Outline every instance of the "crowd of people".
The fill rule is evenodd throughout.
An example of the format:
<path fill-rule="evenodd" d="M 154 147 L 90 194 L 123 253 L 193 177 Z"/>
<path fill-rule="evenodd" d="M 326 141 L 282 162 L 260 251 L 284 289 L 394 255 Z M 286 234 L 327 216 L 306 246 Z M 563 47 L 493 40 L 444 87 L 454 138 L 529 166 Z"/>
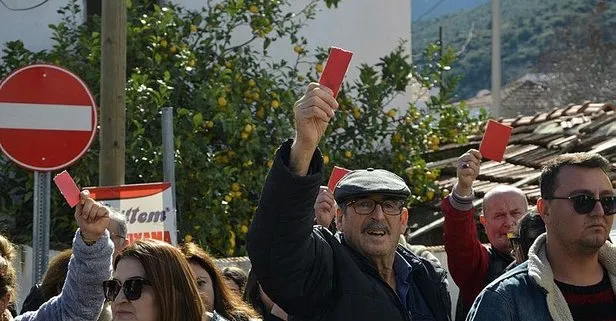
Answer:
<path fill-rule="evenodd" d="M 129 245 L 126 240 L 127 226 L 125 217 L 95 201 L 84 190 L 75 209 L 76 230 L 71 249 L 61 252 L 50 263 L 42 282 L 31 288 L 18 315 L 14 305 L 17 294 L 17 278 L 13 263 L 15 249 L 6 237 L 0 235 L 0 320 L 56 321 L 123 320 L 143 321 L 370 320 L 453 320 L 453 305 L 456 320 L 600 320 L 616 320 L 616 248 L 608 238 L 616 208 L 616 198 L 610 177 L 611 165 L 603 156 L 590 153 L 571 153 L 556 157 L 545 165 L 540 176 L 540 196 L 535 207 L 530 207 L 523 191 L 516 187 L 504 185 L 493 188 L 483 196 L 480 220 L 490 244 L 481 244 L 476 226 L 473 185 L 480 173 L 482 155 L 476 150 L 470 150 L 459 157 L 457 164 L 457 181 L 451 193 L 440 202 L 444 218 L 444 238 L 448 269 L 424 246 L 408 243 L 404 237 L 411 210 L 406 205 L 412 191 L 401 177 L 386 170 L 369 168 L 351 171 L 340 180 L 332 191 L 322 185 L 324 164 L 318 145 L 338 106 L 331 89 L 312 82 L 295 105 L 295 137 L 283 143 L 277 151 L 263 188 L 260 201 L 247 235 L 247 249 L 252 267 L 248 273 L 238 268 L 219 268 L 212 257 L 195 243 L 186 243 L 176 246 L 157 240 L 138 240 Z M 449 272 L 461 291 L 458 300 L 452 304 L 447 278 Z"/>

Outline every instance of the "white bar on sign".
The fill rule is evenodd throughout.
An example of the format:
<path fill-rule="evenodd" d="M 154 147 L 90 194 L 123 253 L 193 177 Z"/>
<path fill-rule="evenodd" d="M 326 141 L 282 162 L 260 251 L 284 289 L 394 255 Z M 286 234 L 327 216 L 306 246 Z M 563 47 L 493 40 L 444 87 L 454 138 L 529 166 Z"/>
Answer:
<path fill-rule="evenodd" d="M 92 110 L 90 106 L 43 104 L 10 103 L 0 102 L 0 128 L 11 129 L 27 129 L 50 130 L 83 131 L 92 131 Z"/>

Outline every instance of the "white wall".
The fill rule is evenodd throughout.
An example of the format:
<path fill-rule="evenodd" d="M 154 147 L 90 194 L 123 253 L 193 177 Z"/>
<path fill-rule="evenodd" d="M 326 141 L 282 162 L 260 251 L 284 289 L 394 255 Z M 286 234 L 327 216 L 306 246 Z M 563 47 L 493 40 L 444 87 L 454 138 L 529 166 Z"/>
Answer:
<path fill-rule="evenodd" d="M 0 4 L 0 48 L 4 48 L 4 43 L 8 41 L 21 40 L 24 42 L 26 48 L 33 51 L 38 51 L 50 48 L 52 43 L 51 38 L 52 32 L 48 25 L 60 22 L 60 15 L 56 14 L 58 9 L 70 3 L 70 0 L 49 0 L 38 8 L 25 11 L 12 11 Z M 3 0 L 6 5 L 12 8 L 26 8 L 34 6 L 45 0 Z M 82 22 L 84 16 L 82 12 L 78 19 Z M 82 4 L 83 0 L 78 2 Z"/>

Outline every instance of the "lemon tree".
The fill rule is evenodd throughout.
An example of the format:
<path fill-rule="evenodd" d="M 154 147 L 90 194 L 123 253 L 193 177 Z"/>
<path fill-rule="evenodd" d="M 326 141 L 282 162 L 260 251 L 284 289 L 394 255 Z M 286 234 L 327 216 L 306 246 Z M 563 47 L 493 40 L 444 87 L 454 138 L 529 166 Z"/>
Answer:
<path fill-rule="evenodd" d="M 126 111 L 126 183 L 156 182 L 162 180 L 161 126 L 160 109 L 169 106 L 174 108 L 174 119 L 177 196 L 180 236 L 183 240 L 198 242 L 217 256 L 245 255 L 245 237 L 276 148 L 292 134 L 293 105 L 309 81 L 317 80 L 323 70 L 327 53 L 325 49 L 309 50 L 308 41 L 298 35 L 307 20 L 314 18 L 319 0 L 312 0 L 300 13 L 290 11 L 290 1 L 230 0 L 205 3 L 203 10 L 191 11 L 172 5 L 160 7 L 156 1 L 131 1 L 128 6 Z M 432 198 L 439 192 L 432 183 L 437 174 L 427 172 L 421 155 L 447 142 L 463 140 L 476 124 L 464 107 L 449 105 L 456 79 L 448 69 L 454 58 L 450 49 L 440 58 L 438 45 L 426 49 L 429 65 L 421 67 L 410 66 L 404 44 L 400 44 L 375 66 L 361 65 L 359 80 L 344 85 L 338 97 L 341 106 L 321 146 L 328 169 L 334 164 L 350 168 L 375 167 L 386 168 L 407 177 L 417 191 L 414 203 Z M 73 71 L 88 83 L 94 93 L 99 93 L 100 65 L 100 18 L 94 17 L 85 24 L 80 24 L 73 18 L 81 13 L 76 0 L 60 10 L 64 15 L 62 22 L 52 26 L 54 45 L 51 50 L 31 53 L 19 40 L 4 44 L 0 77 L 21 66 L 40 61 L 55 63 Z M 0 158 L 0 210 L 10 229 L 6 231 L 18 242 L 27 242 L 30 237 L 29 227 L 32 221 L 32 176 L 5 160 Z M 388 101 L 404 92 L 411 73 L 427 87 L 441 86 L 440 93 L 430 99 L 424 110 L 411 103 L 407 106 L 389 106 Z M 60 194 L 53 193 L 52 201 L 52 241 L 69 245 L 74 227 L 71 210 L 64 206 Z M 98 185 L 98 147 L 97 141 L 87 154 L 69 170 L 81 186 Z M 285 42 L 295 57 L 292 61 L 276 60 L 268 56 L 268 48 L 273 41 Z M 239 29 L 251 31 L 248 39 L 236 39 Z M 327 6 L 335 6 L 338 1 L 326 0 Z"/>

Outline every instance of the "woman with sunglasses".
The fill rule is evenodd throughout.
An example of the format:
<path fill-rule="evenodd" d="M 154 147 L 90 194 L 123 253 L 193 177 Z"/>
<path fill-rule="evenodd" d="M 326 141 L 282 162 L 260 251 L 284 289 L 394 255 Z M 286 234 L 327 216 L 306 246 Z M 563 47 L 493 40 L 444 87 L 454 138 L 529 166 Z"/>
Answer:
<path fill-rule="evenodd" d="M 196 277 L 200 295 L 205 306 L 206 310 L 220 315 L 225 318 L 232 321 L 246 321 L 259 318 L 259 314 L 242 300 L 242 298 L 229 289 L 222 274 L 215 264 L 213 260 L 204 250 L 193 243 L 188 242 L 180 246 L 180 250 L 190 264 L 190 266 Z"/>
<path fill-rule="evenodd" d="M 165 242 L 154 240 L 138 240 L 123 250 L 116 258 L 113 265 L 114 270 L 113 279 L 103 282 L 103 287 L 106 300 L 111 302 L 113 320 L 154 321 L 191 321 L 210 320 L 206 314 L 197 289 L 197 283 L 186 260 L 176 248 Z"/>
<path fill-rule="evenodd" d="M 111 258 L 113 250 L 113 244 L 106 229 L 109 219 L 109 209 L 91 199 L 86 190 L 80 194 L 81 201 L 75 208 L 75 218 L 79 227 L 73 240 L 72 253 L 65 282 L 60 294 L 52 298 L 39 307 L 37 311 L 27 312 L 15 318 L 14 321 L 96 321 L 102 309 L 104 298 L 100 290 L 100 284 L 111 276 Z M 0 317 L 4 321 L 13 319 L 9 314 L 3 313 L 6 306 L 14 298 L 16 285 L 15 271 L 10 264 L 10 255 L 1 255 L 0 260 Z M 10 243 L 0 236 L 0 244 L 3 249 L 1 253 L 10 253 Z"/>

